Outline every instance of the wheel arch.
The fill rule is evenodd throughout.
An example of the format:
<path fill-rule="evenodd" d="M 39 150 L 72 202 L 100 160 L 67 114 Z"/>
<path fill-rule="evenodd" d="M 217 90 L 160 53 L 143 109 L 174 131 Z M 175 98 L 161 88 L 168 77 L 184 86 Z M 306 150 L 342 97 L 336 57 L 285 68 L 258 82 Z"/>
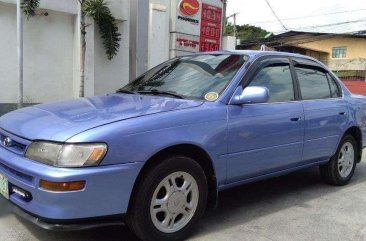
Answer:
<path fill-rule="evenodd" d="M 352 126 L 348 128 L 343 135 L 342 138 L 348 134 L 354 137 L 357 143 L 358 151 L 358 155 L 357 160 L 358 164 L 361 160 L 362 156 L 362 141 L 363 143 L 362 137 L 362 133 L 360 127 L 356 126 Z"/>
<path fill-rule="evenodd" d="M 144 164 L 138 175 L 133 187 L 131 197 L 129 203 L 129 208 L 131 205 L 131 200 L 134 196 L 138 187 L 142 181 L 144 176 L 149 170 L 153 166 L 162 161 L 163 158 L 170 155 L 175 155 L 179 154 L 193 159 L 201 166 L 206 176 L 208 184 L 208 196 L 207 207 L 212 208 L 216 208 L 218 199 L 218 188 L 216 174 L 213 162 L 210 156 L 203 148 L 193 144 L 177 144 L 165 148 L 159 151 L 150 157 Z"/>

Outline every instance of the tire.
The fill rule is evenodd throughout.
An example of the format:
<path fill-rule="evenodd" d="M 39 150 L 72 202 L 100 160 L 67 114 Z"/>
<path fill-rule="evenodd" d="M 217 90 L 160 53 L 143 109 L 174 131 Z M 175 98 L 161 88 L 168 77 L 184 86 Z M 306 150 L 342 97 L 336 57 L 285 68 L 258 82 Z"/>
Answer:
<path fill-rule="evenodd" d="M 335 154 L 330 160 L 327 164 L 320 166 L 320 173 L 324 181 L 329 184 L 337 186 L 342 186 L 348 184 L 352 177 L 354 173 L 356 167 L 358 148 L 358 146 L 353 136 L 347 135 L 343 137 Z"/>
<path fill-rule="evenodd" d="M 152 167 L 142 178 L 133 194 L 127 216 L 127 225 L 138 237 L 144 241 L 173 241 L 182 240 L 189 236 L 198 221 L 202 216 L 206 207 L 208 191 L 206 176 L 200 165 L 191 158 L 177 155 L 163 158 L 160 163 Z"/>

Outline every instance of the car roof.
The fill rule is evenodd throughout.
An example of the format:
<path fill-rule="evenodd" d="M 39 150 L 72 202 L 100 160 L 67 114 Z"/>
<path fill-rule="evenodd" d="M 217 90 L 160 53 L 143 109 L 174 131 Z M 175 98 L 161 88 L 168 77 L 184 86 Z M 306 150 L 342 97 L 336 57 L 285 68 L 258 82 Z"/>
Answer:
<path fill-rule="evenodd" d="M 299 54 L 283 52 L 273 51 L 267 51 L 249 50 L 220 50 L 222 51 L 204 52 L 199 52 L 195 54 L 233 54 L 246 55 L 250 57 L 250 58 L 254 58 L 264 56 L 277 56 L 294 57 L 306 59 L 314 61 L 319 63 L 320 62 L 316 59 L 309 56 Z"/>

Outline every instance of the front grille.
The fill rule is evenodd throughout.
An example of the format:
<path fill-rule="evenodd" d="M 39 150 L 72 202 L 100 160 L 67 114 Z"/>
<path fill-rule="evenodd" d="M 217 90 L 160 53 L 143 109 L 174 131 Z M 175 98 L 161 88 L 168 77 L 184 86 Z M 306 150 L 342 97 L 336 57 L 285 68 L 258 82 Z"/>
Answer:
<path fill-rule="evenodd" d="M 4 148 L 6 150 L 18 155 L 23 156 L 24 156 L 25 152 L 27 148 L 31 143 L 32 142 L 28 140 L 15 135 L 8 132 L 0 128 L 0 148 Z M 33 177 L 22 172 L 16 170 L 7 165 L 4 164 L 1 160 L 1 159 L 6 157 L 5 156 L 1 156 L 0 158 L 0 170 L 1 170 L 6 173 L 10 176 L 20 179 L 29 184 L 33 185 Z M 5 145 L 5 140 L 6 138 L 10 138 L 10 145 Z"/>
<path fill-rule="evenodd" d="M 7 149 L 13 149 L 18 152 L 22 152 L 23 153 L 25 151 L 26 147 L 26 145 L 19 142 L 13 140 L 12 143 L 12 145 L 8 147 L 4 145 L 5 138 L 8 138 L 5 135 L 1 134 L 0 135 L 0 143 L 1 143 L 0 145 Z"/>
<path fill-rule="evenodd" d="M 12 174 L 19 178 L 20 178 L 29 183 L 32 183 L 33 181 L 33 177 L 23 173 L 15 170 L 5 165 L 0 162 L 0 168 L 2 168 L 7 171 L 7 172 Z"/>
<path fill-rule="evenodd" d="M 1 129 L 0 130 L 0 147 L 2 147 L 17 154 L 22 155 L 25 153 L 27 146 L 31 143 L 30 141 L 19 137 L 9 133 Z M 6 139 L 9 138 L 10 138 L 11 141 L 9 145 L 6 145 Z"/>

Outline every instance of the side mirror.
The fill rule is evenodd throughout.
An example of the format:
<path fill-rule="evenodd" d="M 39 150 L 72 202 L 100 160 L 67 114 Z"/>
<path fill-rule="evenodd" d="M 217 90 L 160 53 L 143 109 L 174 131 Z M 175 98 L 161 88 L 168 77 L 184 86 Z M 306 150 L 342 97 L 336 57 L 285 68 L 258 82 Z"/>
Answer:
<path fill-rule="evenodd" d="M 270 96 L 270 92 L 269 92 L 268 88 L 259 86 L 251 86 L 247 87 L 243 90 L 242 86 L 238 86 L 232 98 L 231 99 L 230 104 L 237 105 L 239 105 L 251 103 L 263 103 L 267 102 Z"/>

